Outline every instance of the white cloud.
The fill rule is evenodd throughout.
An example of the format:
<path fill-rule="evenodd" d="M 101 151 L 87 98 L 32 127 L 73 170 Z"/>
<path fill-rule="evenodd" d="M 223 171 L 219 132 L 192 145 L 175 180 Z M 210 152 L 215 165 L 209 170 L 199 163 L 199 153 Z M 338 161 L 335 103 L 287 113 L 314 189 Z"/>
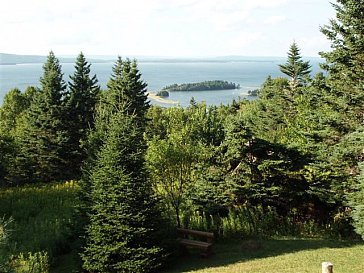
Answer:
<path fill-rule="evenodd" d="M 286 21 L 287 19 L 287 17 L 285 16 L 276 15 L 268 17 L 264 20 L 264 24 L 271 25 L 275 25 Z"/>
<path fill-rule="evenodd" d="M 214 55 L 239 54 L 239 50 L 247 55 L 252 48 L 255 53 L 277 47 L 281 45 L 263 46 L 259 43 L 264 39 L 270 41 L 272 35 L 281 35 L 280 42 L 302 37 L 308 37 L 306 43 L 310 46 L 309 33 L 299 33 L 300 37 L 288 37 L 293 31 L 289 29 L 289 24 L 280 24 L 296 15 L 286 9 L 294 4 L 294 11 L 300 14 L 305 14 L 299 7 L 309 7 L 313 0 L 132 0 L 65 0 L 61 1 L 57 0 L 0 0 L 2 8 L 2 14 L 0 18 L 0 37 L 7 37 L 1 41 L 0 52 L 35 54 L 45 54 L 52 49 L 57 54 L 76 54 L 81 50 L 89 54 L 109 54 L 192 55 L 202 55 L 207 54 Z M 316 17 L 326 23 L 322 8 Z M 315 42 L 311 41 L 312 47 L 323 45 L 321 39 Z M 318 6 L 326 8 L 322 3 L 330 0 L 315 0 Z M 306 20 L 311 20 L 307 16 L 300 18 L 303 26 Z M 279 24 L 280 33 L 275 32 L 274 26 Z M 314 29 L 312 36 L 319 36 Z M 310 16 L 314 16 L 315 9 L 311 11 Z M 289 46 L 285 45 L 284 53 Z M 301 23 L 298 19 L 297 24 Z"/>

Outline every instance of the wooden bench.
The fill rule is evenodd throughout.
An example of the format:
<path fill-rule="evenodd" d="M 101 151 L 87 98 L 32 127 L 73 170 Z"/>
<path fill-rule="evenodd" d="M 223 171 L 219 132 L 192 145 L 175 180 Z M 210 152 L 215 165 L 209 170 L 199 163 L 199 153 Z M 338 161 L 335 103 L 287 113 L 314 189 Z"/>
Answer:
<path fill-rule="evenodd" d="M 179 243 L 183 251 L 187 252 L 187 248 L 196 248 L 201 250 L 201 254 L 200 255 L 204 257 L 208 257 L 212 255 L 213 253 L 213 248 L 212 250 L 214 235 L 213 233 L 194 230 L 178 228 L 179 239 Z"/>

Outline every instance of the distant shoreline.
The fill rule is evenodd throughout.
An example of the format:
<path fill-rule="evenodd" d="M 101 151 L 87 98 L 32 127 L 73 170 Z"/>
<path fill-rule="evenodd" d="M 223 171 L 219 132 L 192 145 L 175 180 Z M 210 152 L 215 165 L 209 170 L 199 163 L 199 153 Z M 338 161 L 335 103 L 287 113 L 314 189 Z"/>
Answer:
<path fill-rule="evenodd" d="M 170 104 L 180 104 L 178 103 L 180 102 L 171 100 L 163 98 L 162 98 L 158 96 L 154 93 L 152 93 L 148 92 L 148 96 L 149 98 L 161 103 Z"/>

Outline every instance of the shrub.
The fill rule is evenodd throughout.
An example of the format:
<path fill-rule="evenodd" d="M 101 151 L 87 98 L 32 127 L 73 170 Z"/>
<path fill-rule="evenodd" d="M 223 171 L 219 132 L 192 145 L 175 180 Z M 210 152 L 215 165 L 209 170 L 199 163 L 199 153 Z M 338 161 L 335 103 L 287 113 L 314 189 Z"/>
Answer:
<path fill-rule="evenodd" d="M 35 252 L 35 253 L 30 252 L 26 254 L 22 253 L 20 253 L 17 257 L 13 257 L 12 261 L 12 265 L 16 271 L 18 273 L 49 273 L 49 257 L 47 252 L 43 251 L 39 252 Z"/>

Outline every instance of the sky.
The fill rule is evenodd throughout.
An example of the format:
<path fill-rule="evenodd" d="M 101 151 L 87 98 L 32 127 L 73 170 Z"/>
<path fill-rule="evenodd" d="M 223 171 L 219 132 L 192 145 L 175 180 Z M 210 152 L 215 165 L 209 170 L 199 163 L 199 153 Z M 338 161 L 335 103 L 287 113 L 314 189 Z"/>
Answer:
<path fill-rule="evenodd" d="M 77 55 L 81 50 L 86 56 L 101 55 L 182 57 L 205 57 L 239 55 L 246 56 L 285 56 L 293 41 L 297 42 L 303 56 L 318 56 L 318 52 L 330 50 L 329 42 L 320 31 L 320 27 L 328 23 L 330 18 L 334 18 L 335 14 L 329 0 L 56 0 L 0 0 L 1 11 L 0 20 L 0 53 L 47 55 L 51 49 L 57 55 Z"/>

